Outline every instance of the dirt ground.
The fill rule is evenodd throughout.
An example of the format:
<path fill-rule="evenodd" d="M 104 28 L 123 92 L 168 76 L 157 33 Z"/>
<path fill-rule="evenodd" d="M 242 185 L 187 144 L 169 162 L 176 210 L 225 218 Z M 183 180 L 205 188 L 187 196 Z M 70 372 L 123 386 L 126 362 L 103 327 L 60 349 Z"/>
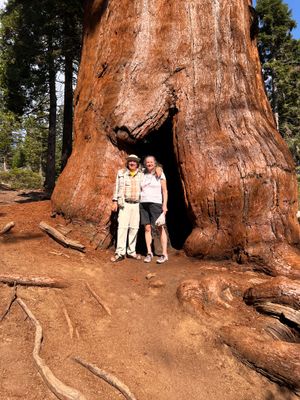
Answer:
<path fill-rule="evenodd" d="M 125 398 L 120 392 L 76 363 L 72 358 L 78 356 L 104 370 L 113 374 L 128 386 L 138 400 L 219 400 L 292 400 L 298 398 L 288 390 L 277 385 L 238 361 L 226 346 L 219 341 L 213 326 L 184 311 L 180 306 L 176 297 L 177 286 L 185 279 L 198 278 L 215 271 L 235 273 L 239 266 L 229 263 L 206 262 L 187 258 L 180 252 L 171 252 L 169 262 L 163 265 L 145 264 L 141 261 L 127 260 L 115 265 L 109 261 L 112 251 L 96 251 L 87 242 L 86 254 L 64 248 L 39 229 L 38 224 L 42 220 L 54 226 L 66 223 L 61 217 L 51 218 L 50 202 L 40 193 L 22 193 L 1 189 L 0 194 L 0 228 L 12 220 L 16 225 L 10 232 L 0 237 L 0 275 L 36 276 L 63 279 L 69 283 L 69 287 L 62 289 L 17 286 L 17 294 L 30 308 L 42 326 L 44 335 L 41 356 L 58 379 L 82 392 L 88 400 L 115 400 Z M 11 400 L 55 399 L 38 372 L 32 357 L 35 330 L 32 323 L 15 301 L 9 312 L 0 324 L 0 399 Z M 0 316 L 8 303 L 14 288 L 0 283 Z M 107 305 L 112 312 L 109 316 L 87 289 L 87 284 Z M 163 287 L 153 288 L 152 283 L 159 280 L 163 283 Z M 145 279 L 149 272 L 157 275 L 151 279 Z M 219 322 L 226 326 L 228 322 L 224 312 L 224 320 Z M 254 272 L 244 271 L 254 277 L 258 276 Z M 76 236 L 76 232 L 69 232 L 68 237 Z"/>

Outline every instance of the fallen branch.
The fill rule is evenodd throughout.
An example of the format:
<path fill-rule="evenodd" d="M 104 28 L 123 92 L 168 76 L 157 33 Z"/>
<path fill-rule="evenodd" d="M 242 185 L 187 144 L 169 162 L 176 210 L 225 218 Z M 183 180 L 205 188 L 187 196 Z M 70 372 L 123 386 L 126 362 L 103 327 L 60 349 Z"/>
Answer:
<path fill-rule="evenodd" d="M 86 287 L 99 304 L 106 312 L 110 317 L 111 315 L 111 311 L 107 304 L 96 294 L 87 282 L 85 282 Z"/>
<path fill-rule="evenodd" d="M 51 391 L 61 400 L 86 400 L 83 394 L 73 388 L 68 386 L 62 382 L 57 378 L 55 376 L 45 362 L 39 355 L 40 350 L 43 337 L 43 333 L 42 328 L 39 322 L 31 311 L 24 302 L 24 301 L 19 298 L 18 297 L 17 302 L 28 316 L 34 325 L 36 329 L 34 346 L 33 353 L 33 357 L 36 363 L 38 370 L 40 374 Z"/>
<path fill-rule="evenodd" d="M 76 250 L 83 252 L 85 251 L 85 246 L 78 242 L 74 240 L 69 239 L 56 229 L 52 227 L 46 223 L 42 221 L 39 225 L 40 229 L 44 231 L 59 243 L 66 247 L 69 247 Z"/>
<path fill-rule="evenodd" d="M 72 359 L 81 365 L 86 368 L 95 375 L 104 380 L 111 385 L 120 391 L 124 396 L 127 400 L 136 400 L 136 398 L 131 392 L 129 388 L 117 378 L 113 375 L 100 369 L 94 365 L 86 362 L 79 357 L 75 357 Z"/>
<path fill-rule="evenodd" d="M 0 235 L 1 235 L 8 232 L 9 231 L 15 226 L 15 224 L 12 220 L 12 222 L 10 222 L 4 226 L 4 228 L 0 231 Z"/>
<path fill-rule="evenodd" d="M 69 284 L 65 281 L 47 277 L 23 277 L 15 275 L 0 275 L 0 282 L 5 284 L 12 285 L 17 284 L 15 285 L 28 286 L 48 287 L 55 288 L 65 288 L 69 286 Z"/>
<path fill-rule="evenodd" d="M 16 288 L 16 284 L 14 287 L 13 293 L 9 302 L 6 308 L 0 318 L 0 323 L 3 320 L 9 311 L 12 305 L 16 299 L 17 297 Z"/>

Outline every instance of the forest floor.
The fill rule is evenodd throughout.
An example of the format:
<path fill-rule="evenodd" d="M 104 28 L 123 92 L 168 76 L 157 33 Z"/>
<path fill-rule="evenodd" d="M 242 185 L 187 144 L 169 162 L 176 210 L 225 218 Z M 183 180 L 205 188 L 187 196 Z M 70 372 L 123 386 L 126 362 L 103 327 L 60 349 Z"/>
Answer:
<path fill-rule="evenodd" d="M 101 251 L 95 250 L 86 242 L 87 252 L 83 253 L 63 247 L 40 230 L 38 225 L 42 220 L 54 226 L 67 224 L 61 217 L 51 218 L 51 202 L 43 199 L 43 193 L 11 191 L 1 187 L 0 192 L 0 228 L 10 221 L 15 221 L 15 227 L 8 233 L 0 237 L 0 275 L 36 276 L 63 279 L 70 284 L 64 289 L 17 286 L 17 295 L 26 303 L 42 326 L 44 335 L 41 351 L 41 356 L 58 379 L 82 392 L 88 400 L 115 400 L 125 398 L 117 389 L 93 375 L 73 360 L 73 356 L 78 356 L 106 371 L 112 373 L 128 386 L 138 400 L 292 400 L 298 398 L 287 389 L 279 386 L 238 361 L 224 344 L 219 340 L 216 327 L 184 311 L 177 301 L 176 289 L 183 280 L 202 277 L 212 273 L 235 274 L 244 280 L 235 263 L 223 262 L 211 262 L 189 259 L 180 252 L 171 252 L 169 262 L 163 265 L 146 264 L 141 261 L 127 260 L 113 265 L 109 260 L 113 250 Z M 4 400 L 29 400 L 56 399 L 39 374 L 32 357 L 35 329 L 32 323 L 15 301 L 9 312 L 0 324 L 0 398 Z M 5 309 L 14 289 L 4 284 L 0 284 L 0 316 Z M 111 311 L 111 316 L 104 310 L 88 290 L 88 286 L 104 301 Z M 261 276 L 253 271 L 244 271 L 245 276 L 255 279 Z M 222 321 L 218 321 L 218 326 L 228 324 L 225 311 Z M 149 280 L 145 277 L 150 273 L 157 274 Z M 75 230 L 67 236 L 77 238 Z"/>

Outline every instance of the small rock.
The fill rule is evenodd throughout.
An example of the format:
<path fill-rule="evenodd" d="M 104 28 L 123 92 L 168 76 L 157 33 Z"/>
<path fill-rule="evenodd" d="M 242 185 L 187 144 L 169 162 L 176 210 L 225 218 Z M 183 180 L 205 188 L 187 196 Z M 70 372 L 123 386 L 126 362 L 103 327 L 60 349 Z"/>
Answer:
<path fill-rule="evenodd" d="M 149 280 L 153 278 L 154 276 L 155 278 L 157 274 L 155 273 L 149 273 L 146 275 L 146 279 Z"/>
<path fill-rule="evenodd" d="M 150 281 L 149 283 L 149 287 L 154 288 L 160 288 L 165 286 L 165 283 L 160 280 L 156 280 L 154 281 Z"/>

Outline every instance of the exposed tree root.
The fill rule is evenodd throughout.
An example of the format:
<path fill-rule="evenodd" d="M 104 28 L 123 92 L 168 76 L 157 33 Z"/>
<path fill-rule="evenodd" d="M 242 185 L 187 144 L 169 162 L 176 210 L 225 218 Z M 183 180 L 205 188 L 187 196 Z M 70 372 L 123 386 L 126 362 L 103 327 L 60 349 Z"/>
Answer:
<path fill-rule="evenodd" d="M 299 344 L 282 342 L 284 341 L 273 340 L 250 327 L 235 326 L 221 328 L 220 333 L 222 339 L 226 344 L 230 346 L 236 356 L 242 361 L 277 383 L 284 384 L 292 389 L 296 394 L 300 395 L 300 379 Z"/>
<path fill-rule="evenodd" d="M 55 278 L 43 277 L 24 277 L 16 275 L 0 275 L 0 282 L 6 284 L 10 285 L 33 286 L 43 287 L 58 288 L 65 288 L 69 286 L 67 282 L 63 280 L 59 280 Z"/>
<path fill-rule="evenodd" d="M 3 320 L 9 311 L 12 305 L 16 299 L 17 297 L 16 288 L 16 284 L 14 287 L 13 293 L 9 302 L 6 308 L 2 314 L 0 318 L 0 323 Z"/>
<path fill-rule="evenodd" d="M 39 225 L 40 229 L 44 231 L 51 237 L 59 243 L 66 247 L 69 247 L 76 250 L 83 252 L 85 251 L 85 246 L 78 242 L 74 240 L 69 239 L 56 229 L 52 227 L 46 223 L 42 221 Z"/>
<path fill-rule="evenodd" d="M 269 302 L 265 302 L 265 303 L 258 305 L 256 308 L 258 311 L 275 316 L 295 325 L 295 326 L 300 332 L 300 311 L 297 311 L 289 307 L 276 304 Z"/>
<path fill-rule="evenodd" d="M 87 282 L 85 282 L 85 284 L 87 288 L 92 295 L 96 300 L 98 303 L 105 311 L 110 317 L 111 315 L 111 311 L 107 304 L 96 294 Z"/>
<path fill-rule="evenodd" d="M 74 361 L 75 361 L 81 365 L 86 368 L 95 375 L 104 380 L 111 385 L 120 391 L 124 396 L 127 400 L 136 400 L 136 398 L 131 392 L 129 388 L 117 378 L 113 375 L 100 369 L 94 365 L 86 362 L 79 357 L 73 357 Z"/>
<path fill-rule="evenodd" d="M 40 350 L 43 337 L 43 333 L 42 328 L 39 322 L 23 300 L 19 298 L 17 300 L 18 303 L 30 319 L 35 326 L 36 329 L 34 346 L 33 353 L 33 357 L 36 363 L 38 370 L 40 374 L 51 391 L 61 400 L 86 400 L 85 396 L 75 389 L 66 385 L 57 378 L 55 376 L 45 362 L 39 355 Z"/>
<path fill-rule="evenodd" d="M 298 340 L 298 335 L 286 325 L 278 320 L 275 319 L 272 323 L 268 324 L 265 328 L 266 333 L 267 332 L 271 335 L 273 339 L 279 340 L 290 343 L 298 343 L 299 339 Z"/>
<path fill-rule="evenodd" d="M 277 303 L 294 308 L 294 309 L 299 310 L 300 308 L 300 282 L 298 281 L 289 279 L 285 277 L 276 277 L 269 280 L 261 284 L 253 286 L 246 291 L 244 295 L 244 299 L 246 303 L 252 305 L 256 306 L 263 303 L 268 302 Z"/>
<path fill-rule="evenodd" d="M 12 222 L 10 222 L 4 226 L 2 230 L 0 231 L 0 235 L 1 235 L 8 232 L 9 231 L 15 226 L 15 224 L 12 220 Z"/>
<path fill-rule="evenodd" d="M 297 281 L 289 279 L 285 277 L 277 277 L 271 279 L 268 281 L 250 288 L 244 293 L 244 300 L 247 304 L 252 305 L 259 311 L 275 316 L 293 324 L 300 331 L 300 283 Z"/>
<path fill-rule="evenodd" d="M 299 282 L 283 277 L 270 278 L 264 282 L 249 288 L 247 281 L 241 281 L 237 286 L 232 278 L 223 277 L 218 274 L 196 280 L 187 280 L 181 283 L 177 290 L 177 297 L 186 310 L 194 313 L 201 318 L 205 313 L 206 322 L 212 321 L 213 326 L 218 327 L 218 336 L 230 347 L 237 358 L 274 381 L 285 385 L 300 395 L 299 329 L 300 317 L 300 287 Z M 227 310 L 227 321 L 231 321 L 231 325 L 225 327 L 219 324 L 219 315 L 224 312 L 224 306 Z M 254 305 L 257 309 L 269 315 L 276 316 L 272 319 L 257 315 L 251 307 L 245 307 L 243 300 L 249 305 Z M 256 323 L 252 325 L 254 318 Z M 230 304 L 230 308 L 225 304 Z M 228 296 L 228 287 L 230 291 Z"/>

